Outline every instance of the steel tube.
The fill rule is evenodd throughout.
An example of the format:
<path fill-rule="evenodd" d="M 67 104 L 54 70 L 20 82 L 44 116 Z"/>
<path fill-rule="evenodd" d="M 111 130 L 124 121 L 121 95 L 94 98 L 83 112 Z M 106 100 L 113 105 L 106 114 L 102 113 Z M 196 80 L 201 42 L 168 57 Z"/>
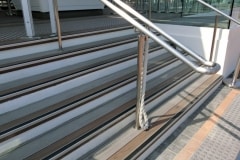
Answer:
<path fill-rule="evenodd" d="M 54 6 L 53 4 L 54 8 L 54 13 L 56 25 L 57 28 L 55 29 L 57 29 L 58 41 L 59 48 L 61 51 L 62 47 L 62 39 L 61 30 L 59 16 L 58 9 L 58 5 L 57 0 L 54 0 Z"/>
<path fill-rule="evenodd" d="M 148 36 L 141 34 L 140 34 L 138 39 L 138 67 L 137 92 L 137 96 L 136 115 L 136 128 L 138 129 L 142 128 L 141 129 L 147 130 L 149 126 L 146 113 L 144 108 L 145 102 L 146 83 L 147 79 L 147 71 L 148 59 L 149 45 L 148 40 Z"/>
<path fill-rule="evenodd" d="M 232 88 L 235 88 L 240 89 L 240 81 L 238 80 L 237 79 L 239 74 L 240 68 L 240 56 L 236 67 L 236 68 L 234 72 L 233 78 L 231 80 L 230 78 L 228 79 L 223 80 L 224 83 L 228 86 Z M 197 0 L 197 1 L 206 6 L 210 8 L 220 14 L 232 21 L 239 25 L 240 25 L 240 21 L 238 21 L 230 16 L 224 13 L 212 6 L 205 2 L 201 0 Z"/>
<path fill-rule="evenodd" d="M 151 19 L 152 15 L 151 16 L 152 10 L 152 5 L 151 0 L 149 0 L 149 19 Z"/>
<path fill-rule="evenodd" d="M 197 65 L 193 62 L 189 60 L 183 55 L 178 51 L 176 50 L 166 42 L 157 37 L 156 35 L 151 32 L 138 22 L 123 11 L 111 3 L 107 0 L 100 0 L 110 8 L 114 10 L 115 12 L 123 17 L 130 23 L 144 33 L 154 40 L 156 42 L 162 46 L 171 53 L 177 57 L 186 64 L 192 68 L 196 71 L 202 73 L 209 74 L 213 74 L 217 72 L 220 68 L 221 67 L 217 64 L 214 64 L 213 67 L 202 67 Z M 118 3 L 117 1 L 116 3 Z"/>
<path fill-rule="evenodd" d="M 213 53 L 215 45 L 216 33 L 217 29 L 218 17 L 216 14 L 215 21 L 214 29 L 213 34 L 212 45 L 211 46 L 210 57 L 209 61 L 212 61 L 213 57 Z"/>
<path fill-rule="evenodd" d="M 139 119 L 140 115 L 141 100 L 143 91 L 142 88 L 143 80 L 142 82 L 143 78 L 143 60 L 144 44 L 144 37 L 143 35 L 139 35 L 138 40 L 138 68 L 137 85 L 137 96 L 136 113 L 136 129 L 140 129 Z"/>
<path fill-rule="evenodd" d="M 145 94 L 146 88 L 147 76 L 148 62 L 149 46 L 149 40 L 148 36 L 144 35 L 144 53 L 143 51 L 144 55 L 143 68 L 143 81 L 142 90 L 143 94 Z M 146 95 L 142 96 L 145 97 L 145 96 Z"/>
<path fill-rule="evenodd" d="M 240 89 L 240 80 L 238 80 L 239 73 L 240 69 L 240 55 L 238 61 L 236 68 L 234 72 L 233 78 L 224 79 L 223 82 L 229 87 L 237 89 Z"/>
<path fill-rule="evenodd" d="M 234 73 L 232 84 L 233 86 L 236 82 L 239 74 L 240 68 L 240 56 L 238 60 L 237 66 Z"/>
<path fill-rule="evenodd" d="M 178 41 L 176 40 L 165 32 L 155 25 L 149 20 L 143 16 L 127 5 L 120 0 L 112 0 L 115 2 L 125 10 L 133 15 L 138 18 L 145 23 L 150 27 L 158 32 L 167 39 L 174 43 L 175 44 L 186 52 L 199 61 L 203 64 L 207 66 L 211 66 L 211 67 L 215 65 L 213 62 L 210 62 L 205 60 L 201 57 L 188 48 L 186 47 Z"/>

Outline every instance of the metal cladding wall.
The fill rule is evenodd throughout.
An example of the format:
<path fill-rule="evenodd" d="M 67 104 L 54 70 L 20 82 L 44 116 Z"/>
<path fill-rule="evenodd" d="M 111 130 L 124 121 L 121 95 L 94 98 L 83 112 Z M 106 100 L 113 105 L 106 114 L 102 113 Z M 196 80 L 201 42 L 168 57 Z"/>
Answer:
<path fill-rule="evenodd" d="M 103 9 L 105 5 L 98 0 L 66 0 L 58 0 L 59 10 L 60 11 L 65 11 L 80 10 L 84 10 L 99 9 Z M 48 2 L 50 0 L 29 0 L 31 4 L 31 7 L 32 11 L 47 12 L 49 11 Z M 22 10 L 21 4 L 21 0 L 12 0 L 17 10 Z"/>

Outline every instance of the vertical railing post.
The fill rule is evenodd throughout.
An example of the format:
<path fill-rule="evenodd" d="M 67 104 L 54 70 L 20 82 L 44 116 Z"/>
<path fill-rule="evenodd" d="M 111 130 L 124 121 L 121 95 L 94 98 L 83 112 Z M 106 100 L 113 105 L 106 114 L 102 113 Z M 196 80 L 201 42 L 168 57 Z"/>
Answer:
<path fill-rule="evenodd" d="M 236 68 L 234 72 L 233 78 L 228 78 L 223 80 L 223 81 L 227 86 L 231 88 L 240 89 L 240 80 L 238 80 L 238 78 L 240 70 L 240 55 L 238 61 Z"/>
<path fill-rule="evenodd" d="M 59 17 L 58 6 L 57 0 L 53 0 L 54 4 L 53 2 L 54 12 L 55 20 L 57 32 L 58 38 L 58 42 L 59 48 L 61 51 L 62 47 L 62 39 L 61 30 Z"/>
<path fill-rule="evenodd" d="M 57 35 L 57 31 L 56 22 L 55 15 L 54 2 L 53 1 L 55 0 L 48 0 L 49 10 L 49 14 L 51 26 L 52 35 L 54 36 Z"/>
<path fill-rule="evenodd" d="M 216 33 L 217 29 L 218 19 L 218 15 L 216 15 L 215 19 L 215 23 L 214 27 L 213 36 L 211 48 L 209 61 L 213 62 L 211 61 L 213 61 L 213 53 L 215 46 Z"/>
<path fill-rule="evenodd" d="M 152 16 L 152 14 L 151 16 L 152 12 L 152 0 L 149 0 L 149 15 L 148 16 L 150 21 Z"/>
<path fill-rule="evenodd" d="M 237 65 L 234 73 L 232 82 L 232 86 L 235 86 L 235 88 L 240 88 L 240 81 L 238 79 L 240 68 L 240 57 L 239 57 Z"/>
<path fill-rule="evenodd" d="M 31 7 L 29 0 L 21 0 L 22 9 L 24 20 L 25 28 L 26 32 L 26 36 L 30 38 L 33 38 L 35 36 L 35 32 L 33 22 Z"/>
<path fill-rule="evenodd" d="M 148 36 L 141 34 L 139 35 L 138 46 L 138 70 L 137 89 L 137 97 L 136 116 L 136 128 L 138 129 L 143 128 L 141 129 L 147 130 L 149 127 L 147 116 L 144 107 L 144 103 L 146 88 L 146 80 L 147 72 L 148 54 L 149 45 L 148 40 Z"/>
<path fill-rule="evenodd" d="M 139 121 L 140 117 L 140 111 L 141 101 L 142 85 L 141 87 L 142 81 L 143 66 L 142 62 L 143 62 L 144 42 L 144 37 L 141 35 L 139 35 L 138 40 L 138 59 L 137 64 L 138 68 L 137 85 L 137 98 L 136 115 L 136 129 L 140 129 L 141 128 L 140 125 Z"/>

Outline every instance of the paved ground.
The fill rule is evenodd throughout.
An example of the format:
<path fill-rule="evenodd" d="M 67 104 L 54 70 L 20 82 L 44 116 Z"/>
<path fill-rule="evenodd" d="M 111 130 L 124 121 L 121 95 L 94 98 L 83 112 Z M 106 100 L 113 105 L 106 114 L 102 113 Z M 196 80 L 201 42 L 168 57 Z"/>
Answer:
<path fill-rule="evenodd" d="M 222 85 L 218 89 L 202 106 L 179 127 L 172 136 L 171 136 L 161 145 L 151 155 L 148 160 L 213 160 L 240 160 L 240 95 L 240 91 L 231 89 L 227 87 Z"/>

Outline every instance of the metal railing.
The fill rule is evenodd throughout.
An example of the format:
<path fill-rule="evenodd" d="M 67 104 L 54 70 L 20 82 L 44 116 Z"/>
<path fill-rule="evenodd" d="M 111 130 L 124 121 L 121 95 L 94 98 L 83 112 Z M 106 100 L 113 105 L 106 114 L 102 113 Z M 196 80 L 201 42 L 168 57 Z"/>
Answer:
<path fill-rule="evenodd" d="M 102 2 L 112 9 L 135 27 L 145 34 L 158 43 L 185 63 L 195 70 L 195 71 L 206 74 L 213 74 L 219 71 L 220 67 L 218 64 L 205 60 L 197 54 L 182 44 L 165 32 L 158 27 L 149 20 L 124 3 L 120 0 L 112 0 L 118 5 L 123 8 L 121 9 L 115 5 L 110 2 L 107 0 L 101 0 Z M 125 10 L 133 15 L 143 22 L 146 25 L 150 28 L 153 29 L 158 32 L 162 36 L 178 47 L 180 48 L 202 64 L 204 66 L 200 66 L 196 63 L 188 59 L 181 53 L 166 42 L 158 37 L 155 33 L 152 32 L 147 28 L 125 12 L 122 9 L 124 9 Z"/>
<path fill-rule="evenodd" d="M 228 86 L 232 88 L 240 89 L 240 81 L 238 79 L 239 74 L 240 70 L 240 56 L 239 56 L 236 68 L 235 69 L 233 76 L 233 78 L 228 78 L 223 80 L 224 83 Z M 240 21 L 237 20 L 233 18 L 219 10 L 205 2 L 201 0 L 196 0 L 200 3 L 206 6 L 220 14 L 225 17 L 239 25 L 240 25 Z"/>
<path fill-rule="evenodd" d="M 193 69 L 198 72 L 206 74 L 214 74 L 220 70 L 220 65 L 217 64 L 209 61 L 205 60 L 201 57 L 183 45 L 158 27 L 149 20 L 137 12 L 129 6 L 120 0 L 113 0 L 114 4 L 110 2 L 107 0 L 101 0 L 104 4 L 113 10 L 122 17 L 130 23 L 144 34 L 152 39 L 160 45 L 178 58 Z M 136 127 L 139 128 L 147 129 L 148 127 L 146 116 L 143 106 L 144 106 L 144 97 L 145 93 L 142 91 L 145 91 L 146 82 L 144 82 L 145 77 L 144 76 L 147 69 L 141 67 L 147 67 L 146 63 L 146 59 L 140 61 L 141 65 L 139 65 L 138 70 L 140 70 L 144 73 L 139 73 L 138 76 L 140 80 L 139 79 L 138 85 L 142 85 L 137 87 L 138 89 L 138 94 L 137 92 L 138 97 L 137 102 L 137 110 Z M 155 30 L 157 32 L 162 36 L 168 40 L 196 60 L 202 64 L 198 66 L 198 63 L 188 59 L 181 53 L 165 41 L 159 38 L 155 33 L 151 31 L 151 29 Z M 137 21 L 134 17 L 138 18 L 140 21 L 144 23 L 144 25 L 143 25 Z M 142 58 L 143 53 L 139 53 L 139 54 L 138 58 Z M 147 47 L 143 47 L 143 50 L 147 50 Z M 138 48 L 142 48 L 141 46 Z M 131 16 L 129 14 L 130 12 Z M 147 27 L 144 26 L 146 25 Z"/>

